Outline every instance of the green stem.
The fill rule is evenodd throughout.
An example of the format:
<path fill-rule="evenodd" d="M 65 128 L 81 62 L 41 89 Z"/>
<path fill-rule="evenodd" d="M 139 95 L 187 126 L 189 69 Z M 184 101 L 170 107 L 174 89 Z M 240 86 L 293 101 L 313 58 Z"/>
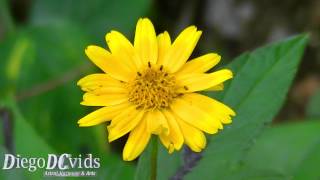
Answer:
<path fill-rule="evenodd" d="M 153 136 L 152 139 L 151 143 L 152 147 L 151 152 L 151 159 L 150 163 L 151 161 L 150 178 L 152 180 L 156 180 L 157 178 L 157 164 L 158 148 L 158 142 L 156 136 Z"/>
<path fill-rule="evenodd" d="M 153 135 L 152 136 L 147 147 L 141 156 L 140 156 L 135 176 L 135 180 L 156 180 L 157 178 L 157 162 L 158 156 L 157 158 L 158 152 L 158 141 L 157 136 Z"/>

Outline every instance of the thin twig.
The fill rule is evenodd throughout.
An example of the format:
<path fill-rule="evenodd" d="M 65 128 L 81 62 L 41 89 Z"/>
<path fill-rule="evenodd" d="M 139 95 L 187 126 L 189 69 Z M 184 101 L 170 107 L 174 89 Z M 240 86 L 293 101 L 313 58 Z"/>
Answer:
<path fill-rule="evenodd" d="M 1 108 L 0 111 L 0 119 L 2 120 L 3 128 L 2 126 L 3 131 L 4 143 L 5 147 L 8 152 L 12 153 L 14 152 L 13 141 L 13 119 L 9 110 L 5 108 Z"/>
<path fill-rule="evenodd" d="M 192 170 L 192 168 L 196 166 L 197 162 L 201 159 L 202 156 L 201 153 L 196 153 L 191 150 L 186 146 L 184 147 L 183 160 L 183 165 L 181 165 L 174 176 L 169 179 L 174 180 L 183 180 L 183 177 Z"/>
<path fill-rule="evenodd" d="M 34 86 L 29 89 L 25 90 L 21 92 L 16 95 L 16 100 L 19 101 L 35 96 L 37 96 L 44 93 L 54 89 L 74 79 L 81 74 L 89 69 L 88 63 L 84 64 L 75 69 L 71 70 L 60 76 L 51 80 L 38 84 Z"/>

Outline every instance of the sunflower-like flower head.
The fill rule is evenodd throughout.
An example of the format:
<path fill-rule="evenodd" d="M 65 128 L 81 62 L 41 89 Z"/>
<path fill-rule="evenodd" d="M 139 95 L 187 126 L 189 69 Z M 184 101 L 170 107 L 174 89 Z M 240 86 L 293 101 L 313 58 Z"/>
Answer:
<path fill-rule="evenodd" d="M 157 135 L 162 143 L 171 154 L 174 150 L 180 150 L 184 143 L 197 153 L 206 147 L 206 139 L 203 132 L 211 134 L 217 133 L 219 129 L 223 129 L 223 124 L 231 123 L 231 116 L 235 115 L 233 110 L 218 101 L 198 93 L 200 91 L 218 91 L 223 89 L 223 82 L 233 77 L 231 70 L 223 69 L 215 72 L 205 73 L 219 62 L 221 57 L 213 52 L 194 59 L 188 60 L 198 41 L 202 32 L 197 30 L 196 26 L 190 26 L 183 30 L 172 44 L 168 32 L 163 32 L 157 36 L 153 25 L 148 18 L 139 19 L 136 28 L 133 46 L 120 32 L 112 31 L 106 35 L 106 40 L 109 50 L 93 45 L 87 47 L 85 53 L 94 64 L 104 72 L 86 76 L 78 81 L 78 85 L 85 91 L 81 104 L 88 106 L 100 106 L 101 108 L 89 114 L 78 121 L 79 126 L 83 127 L 96 125 L 104 122 L 111 121 L 107 128 L 109 143 L 129 133 L 129 137 L 123 151 L 123 159 L 129 161 L 134 159 L 142 153 L 152 135 Z"/>

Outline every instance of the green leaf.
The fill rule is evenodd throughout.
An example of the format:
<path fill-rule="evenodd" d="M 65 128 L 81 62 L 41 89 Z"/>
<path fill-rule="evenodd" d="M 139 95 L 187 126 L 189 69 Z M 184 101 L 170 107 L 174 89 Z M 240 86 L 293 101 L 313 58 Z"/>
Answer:
<path fill-rule="evenodd" d="M 8 170 L 1 170 L 0 175 L 0 179 L 5 180 L 18 179 L 22 179 L 24 178 L 23 174 L 24 175 L 22 170 L 20 169 L 12 169 Z M 4 163 L 4 158 L 5 158 L 4 154 L 9 153 L 6 148 L 1 145 L 0 146 L 0 164 L 3 165 Z"/>
<path fill-rule="evenodd" d="M 79 105 L 81 98 L 81 91 L 76 85 L 76 81 L 82 77 L 82 68 L 84 64 L 92 68 L 93 66 L 88 65 L 83 52 L 88 41 L 85 34 L 75 26 L 71 24 L 62 24 L 58 25 L 53 25 L 33 27 L 27 28 L 22 31 L 33 41 L 36 55 L 32 60 L 23 64 L 23 68 L 19 71 L 17 87 L 18 104 L 22 112 L 31 125 L 54 147 L 60 152 L 64 152 L 77 153 L 86 143 L 96 145 L 96 141 L 92 141 L 93 138 L 92 129 L 79 128 L 76 123 L 78 119 L 86 113 L 84 108 Z M 88 146 L 96 149 L 94 146 Z"/>
<path fill-rule="evenodd" d="M 233 124 L 225 126 L 224 130 L 217 135 L 210 137 L 208 146 L 203 153 L 203 156 L 199 163 L 190 174 L 187 174 L 187 179 L 229 179 L 230 175 L 241 167 L 244 156 L 252 146 L 257 137 L 268 123 L 270 123 L 282 105 L 295 74 L 301 57 L 308 39 L 306 35 L 300 35 L 284 41 L 272 44 L 268 46 L 259 49 L 249 54 L 248 58 L 243 58 L 238 62 L 231 63 L 230 68 L 234 71 L 235 76 L 226 90 L 222 101 L 231 107 L 236 111 L 237 115 L 233 120 Z"/>
<path fill-rule="evenodd" d="M 157 137 L 153 136 L 150 141 L 146 149 L 143 153 L 139 158 L 137 169 L 136 168 L 135 180 L 155 180 L 157 176 L 157 163 L 158 147 L 158 143 Z M 158 173 L 162 173 L 160 172 L 158 172 Z"/>
<path fill-rule="evenodd" d="M 92 0 L 89 2 L 86 0 L 57 0 L 53 1 L 49 0 L 37 0 L 33 3 L 30 20 L 34 24 L 39 24 L 56 23 L 63 19 L 66 21 L 72 21 L 83 28 L 97 39 L 104 40 L 104 36 L 106 32 L 111 30 L 111 28 L 125 33 L 132 32 L 134 26 L 139 17 L 143 16 L 147 11 L 151 4 L 151 0 Z M 64 7 L 61 7 L 62 3 Z"/>
<path fill-rule="evenodd" d="M 319 169 L 320 153 L 320 138 L 319 134 L 320 128 L 320 121 L 305 121 L 298 123 L 292 123 L 273 127 L 265 131 L 257 141 L 257 142 L 251 149 L 244 160 L 245 164 L 241 170 L 241 174 L 245 175 L 250 172 L 261 171 L 269 171 L 283 175 L 283 179 L 287 179 L 304 180 L 304 179 L 313 180 L 319 179 L 320 175 Z"/>
<path fill-rule="evenodd" d="M 320 116 L 320 89 L 316 91 L 314 95 L 310 97 L 309 102 L 307 105 L 306 110 L 306 116 L 309 118 L 318 118 L 319 120 Z"/>
<path fill-rule="evenodd" d="M 77 80 L 89 72 L 94 67 L 85 57 L 84 50 L 88 42 L 86 34 L 82 32 L 79 28 L 72 24 L 65 23 L 57 25 L 46 25 L 21 29 L 13 36 L 9 38 L 0 45 L 0 56 L 3 61 L 1 61 L 0 70 L 4 72 L 4 76 L 0 76 L 1 84 L 1 95 L 14 94 L 17 98 L 19 107 L 30 125 L 53 147 L 59 152 L 80 153 L 85 153 L 90 152 L 105 155 L 109 150 L 105 130 L 102 126 L 89 128 L 79 128 L 76 121 L 93 109 L 84 108 L 79 104 L 82 98 L 82 93 L 80 89 L 76 84 Z"/>
<path fill-rule="evenodd" d="M 9 111 L 12 115 L 11 123 L 13 121 L 13 138 L 15 153 L 21 155 L 21 157 L 44 157 L 46 158 L 48 153 L 56 153 L 43 139 L 30 125 L 24 118 L 21 114 L 17 106 L 14 101 L 10 96 L 5 99 L 4 98 L 2 103 L 0 106 Z M 27 170 L 23 171 L 27 177 L 42 177 L 43 175 L 44 169 L 39 169 L 34 172 L 30 172 Z"/>
<path fill-rule="evenodd" d="M 8 93 L 15 92 L 19 83 L 19 79 L 21 75 L 21 71 L 23 70 L 23 67 L 25 67 L 33 61 L 35 57 L 35 52 L 34 43 L 32 39 L 24 33 L 20 31 L 20 33 L 13 34 L 7 38 L 4 42 L 0 44 L 0 57 L 2 60 L 0 63 L 0 72 L 3 72 L 3 74 L 0 78 L 1 83 L 0 86 L 0 94 L 1 92 L 0 98 L 4 98 Z"/>
<path fill-rule="evenodd" d="M 171 154 L 168 153 L 168 150 L 161 145 L 159 148 L 158 155 L 157 176 L 157 180 L 167 180 L 175 175 L 175 174 L 179 168 L 182 164 L 182 158 L 181 160 L 182 154 L 181 152 L 175 152 Z"/>

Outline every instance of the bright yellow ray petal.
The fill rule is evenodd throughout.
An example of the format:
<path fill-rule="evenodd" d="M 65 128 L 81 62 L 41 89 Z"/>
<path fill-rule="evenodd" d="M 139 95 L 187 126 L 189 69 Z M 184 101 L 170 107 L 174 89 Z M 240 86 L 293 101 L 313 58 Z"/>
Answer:
<path fill-rule="evenodd" d="M 134 46 L 140 58 L 145 66 L 150 62 L 152 64 L 156 64 L 158 56 L 158 46 L 156 34 L 154 27 L 151 21 L 147 18 L 140 18 L 137 23 L 136 28 L 134 43 Z"/>
<path fill-rule="evenodd" d="M 142 153 L 142 152 L 145 148 L 151 136 L 151 134 L 146 131 L 146 123 L 143 119 L 137 126 L 130 134 L 123 151 L 123 158 L 125 161 L 129 161 L 133 160 Z"/>
<path fill-rule="evenodd" d="M 82 86 L 90 85 L 92 84 L 97 85 L 114 86 L 121 86 L 121 84 L 124 84 L 120 82 L 120 81 L 113 78 L 109 75 L 104 73 L 97 73 L 95 74 L 91 74 L 84 77 L 80 79 L 77 83 L 77 85 Z"/>
<path fill-rule="evenodd" d="M 87 76 L 86 76 L 78 81 L 78 85 L 82 87 L 80 88 L 84 91 L 92 93 L 96 95 L 101 95 L 111 93 L 125 93 L 128 91 L 127 90 L 124 83 L 121 83 L 120 81 L 113 78 L 107 74 L 92 74 Z"/>
<path fill-rule="evenodd" d="M 197 128 L 210 134 L 212 134 L 217 133 L 218 129 L 212 122 L 212 121 L 211 117 L 207 113 L 188 101 L 186 101 L 180 98 L 178 98 L 172 103 L 170 107 L 174 114 L 186 122 Z"/>
<path fill-rule="evenodd" d="M 221 84 L 216 85 L 204 90 L 205 91 L 220 91 L 224 90 L 224 86 L 222 82 Z"/>
<path fill-rule="evenodd" d="M 100 47 L 91 45 L 86 48 L 85 52 L 89 59 L 101 69 L 105 72 L 107 73 L 114 78 L 120 80 L 128 82 L 130 80 L 134 77 L 134 72 L 130 71 L 130 69 L 124 64 L 115 59 L 108 51 Z"/>
<path fill-rule="evenodd" d="M 200 152 L 205 148 L 206 144 L 206 138 L 203 132 L 187 123 L 182 120 L 178 117 L 176 116 L 175 118 L 177 122 L 181 128 L 181 131 L 184 137 L 185 143 L 189 146 L 192 151 L 196 152 Z"/>
<path fill-rule="evenodd" d="M 215 127 L 221 129 L 223 129 L 223 126 L 218 115 L 216 113 L 217 109 L 216 111 L 212 105 L 211 106 L 212 102 L 208 104 L 209 103 L 205 103 L 207 99 L 203 99 L 205 98 L 203 96 L 199 94 L 199 96 L 195 93 L 186 93 L 182 98 L 186 101 L 193 105 L 198 107 L 200 109 L 205 112 L 209 115 L 210 115 L 210 123 Z"/>
<path fill-rule="evenodd" d="M 231 117 L 229 116 L 235 116 L 235 112 L 230 108 L 222 103 L 218 101 L 203 95 L 196 93 L 190 93 L 183 95 L 183 98 L 196 106 L 200 107 L 203 110 L 210 114 L 216 124 L 218 125 L 217 121 L 219 121 L 225 124 L 227 124 L 231 122 Z"/>
<path fill-rule="evenodd" d="M 82 118 L 78 121 L 79 126 L 82 127 L 93 126 L 104 122 L 109 121 L 129 106 L 129 103 L 122 103 L 122 104 L 111 106 L 101 108 L 89 114 Z"/>
<path fill-rule="evenodd" d="M 160 139 L 164 145 L 169 151 L 169 152 L 173 150 L 169 148 L 173 148 L 177 150 L 180 150 L 183 144 L 184 140 L 183 135 L 177 122 L 173 114 L 167 110 L 166 110 L 162 112 L 165 116 L 167 120 L 169 127 L 170 131 L 169 135 L 162 134 L 160 135 Z"/>
<path fill-rule="evenodd" d="M 152 111 L 148 111 L 146 114 L 145 119 L 147 123 L 147 130 L 149 133 L 156 134 L 158 135 L 162 133 L 167 134 L 169 134 L 169 129 L 167 121 L 164 115 L 158 110 L 154 110 Z"/>
<path fill-rule="evenodd" d="M 165 55 L 168 51 L 171 45 L 171 40 L 168 32 L 166 31 L 158 35 L 157 39 L 158 41 L 158 59 L 157 63 L 158 65 L 162 65 L 164 60 Z"/>
<path fill-rule="evenodd" d="M 123 111 L 122 113 L 117 116 L 113 119 L 112 119 L 111 123 L 108 127 L 109 136 L 108 137 L 109 142 L 111 142 L 121 137 L 129 132 L 137 126 L 143 117 L 144 113 L 144 111 L 142 110 L 137 110 L 135 106 L 132 105 L 132 106 Z"/>
<path fill-rule="evenodd" d="M 183 66 L 190 56 L 194 49 L 200 37 L 202 32 L 196 30 L 198 29 L 194 26 L 190 26 L 181 32 L 180 34 L 173 43 L 172 45 L 166 54 L 163 61 L 163 65 L 168 72 L 172 73 L 176 72 Z"/>
<path fill-rule="evenodd" d="M 159 138 L 161 142 L 167 149 L 169 153 L 170 154 L 174 152 L 175 148 L 173 142 L 171 141 L 171 137 L 167 135 L 163 134 L 159 134 Z"/>
<path fill-rule="evenodd" d="M 196 58 L 189 61 L 185 64 L 182 67 L 176 74 L 180 74 L 180 75 L 184 74 L 195 73 L 202 73 L 206 72 L 216 65 L 217 64 L 218 64 L 221 58 L 222 57 L 217 54 L 213 53 L 210 53 Z"/>
<path fill-rule="evenodd" d="M 112 94 L 96 95 L 88 92 L 83 95 L 83 100 L 81 103 L 82 105 L 91 106 L 110 106 L 119 104 L 127 101 L 128 99 L 127 94 L 123 93 L 124 94 L 117 93 L 119 94 Z"/>
<path fill-rule="evenodd" d="M 204 73 L 194 74 L 187 74 L 179 76 L 176 76 L 177 82 L 177 84 L 182 88 L 178 89 L 178 92 L 192 92 L 204 90 L 214 86 L 218 85 L 227 80 L 232 78 L 233 76 L 232 72 L 231 71 L 227 69 L 223 69 L 209 74 Z"/>
<path fill-rule="evenodd" d="M 111 31 L 111 32 L 106 34 L 105 38 L 109 48 L 112 54 L 116 59 L 122 63 L 123 63 L 128 66 L 130 70 L 136 72 L 138 67 L 139 69 L 141 65 L 141 61 L 135 52 L 133 45 L 130 42 L 126 37 L 119 32 L 115 31 Z"/>

